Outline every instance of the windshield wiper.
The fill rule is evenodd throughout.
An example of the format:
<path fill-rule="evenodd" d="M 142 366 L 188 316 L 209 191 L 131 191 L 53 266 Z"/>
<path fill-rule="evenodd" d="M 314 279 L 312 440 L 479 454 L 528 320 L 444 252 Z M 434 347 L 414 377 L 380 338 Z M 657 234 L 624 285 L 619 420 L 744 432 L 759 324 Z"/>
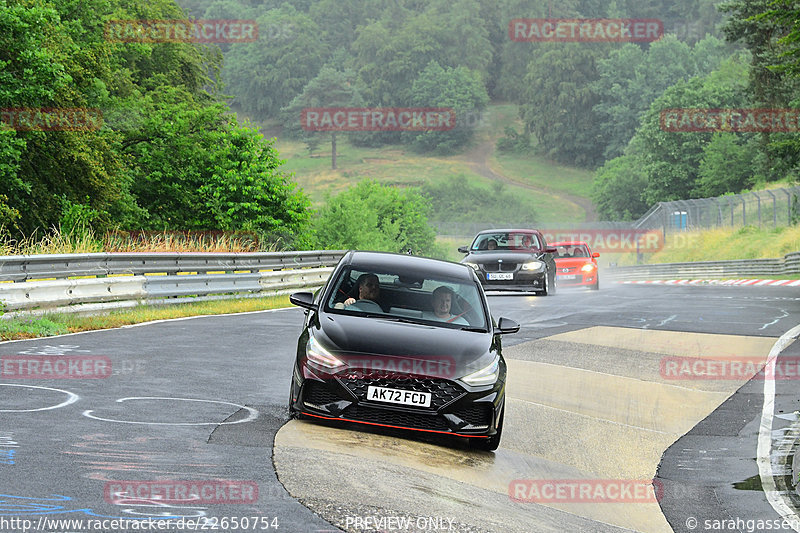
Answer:
<path fill-rule="evenodd" d="M 486 333 L 488 331 L 484 328 L 474 327 L 469 326 L 465 326 L 460 328 L 461 331 L 465 331 L 476 332 Z"/>

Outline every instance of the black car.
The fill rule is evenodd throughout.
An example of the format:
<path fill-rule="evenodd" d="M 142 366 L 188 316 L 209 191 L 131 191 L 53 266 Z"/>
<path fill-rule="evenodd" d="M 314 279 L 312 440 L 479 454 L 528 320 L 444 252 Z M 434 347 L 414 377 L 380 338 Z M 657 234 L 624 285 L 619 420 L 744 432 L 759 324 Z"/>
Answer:
<path fill-rule="evenodd" d="M 557 252 L 556 248 L 548 246 L 542 232 L 530 229 L 494 229 L 480 232 L 469 247 L 459 247 L 459 252 L 469 254 L 460 261 L 475 270 L 485 290 L 500 291 L 532 291 L 542 295 L 555 294 L 557 288 L 556 267 L 553 254 Z"/>
<path fill-rule="evenodd" d="M 501 352 L 500 334 L 518 332 L 519 324 L 502 317 L 496 324 L 491 316 L 483 290 L 474 270 L 462 264 L 400 254 L 350 251 L 344 256 L 323 288 L 315 293 L 301 292 L 291 295 L 291 302 L 307 309 L 303 331 L 299 338 L 290 395 L 289 417 L 322 419 L 435 433 L 468 438 L 472 447 L 492 451 L 499 445 L 504 417 L 506 365 Z"/>

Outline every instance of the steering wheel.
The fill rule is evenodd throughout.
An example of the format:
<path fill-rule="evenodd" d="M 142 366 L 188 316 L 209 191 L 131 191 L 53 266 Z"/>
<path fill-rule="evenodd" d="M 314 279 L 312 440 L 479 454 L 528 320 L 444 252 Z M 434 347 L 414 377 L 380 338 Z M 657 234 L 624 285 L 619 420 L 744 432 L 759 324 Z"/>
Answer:
<path fill-rule="evenodd" d="M 351 310 L 355 310 L 370 313 L 374 312 L 383 314 L 384 312 L 382 307 L 377 303 L 371 300 L 365 299 L 361 299 L 352 304 L 346 307 L 346 309 Z"/>

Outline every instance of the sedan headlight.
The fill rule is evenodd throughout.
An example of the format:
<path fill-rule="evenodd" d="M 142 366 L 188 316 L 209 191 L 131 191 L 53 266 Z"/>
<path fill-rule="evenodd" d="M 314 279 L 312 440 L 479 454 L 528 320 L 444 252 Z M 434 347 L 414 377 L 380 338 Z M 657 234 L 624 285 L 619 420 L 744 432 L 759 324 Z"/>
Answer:
<path fill-rule="evenodd" d="M 498 355 L 489 365 L 462 378 L 464 382 L 470 385 L 476 386 L 494 384 L 497 380 L 499 376 L 499 363 L 500 359 Z"/>
<path fill-rule="evenodd" d="M 328 370 L 334 370 L 346 365 L 343 362 L 334 356 L 329 352 L 313 337 L 309 337 L 309 340 L 306 346 L 306 354 L 309 361 Z"/>
<path fill-rule="evenodd" d="M 581 267 L 581 271 L 586 272 L 592 272 L 597 267 L 592 263 L 587 263 Z"/>
<path fill-rule="evenodd" d="M 544 262 L 536 260 L 538 261 L 533 261 L 522 264 L 522 270 L 529 271 L 539 271 L 543 270 L 544 266 Z"/>
<path fill-rule="evenodd" d="M 479 265 L 475 263 L 467 262 L 463 263 L 471 267 L 476 271 L 479 271 L 480 269 Z"/>

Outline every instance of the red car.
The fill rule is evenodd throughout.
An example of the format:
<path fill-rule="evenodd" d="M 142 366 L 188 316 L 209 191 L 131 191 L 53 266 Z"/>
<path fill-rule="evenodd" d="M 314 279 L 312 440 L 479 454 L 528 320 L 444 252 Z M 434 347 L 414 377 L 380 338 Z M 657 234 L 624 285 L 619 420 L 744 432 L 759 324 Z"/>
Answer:
<path fill-rule="evenodd" d="M 596 252 L 592 252 L 587 244 L 581 240 L 548 243 L 552 246 L 556 247 L 558 251 L 554 255 L 558 285 L 562 287 L 569 286 L 587 286 L 593 290 L 599 290 L 599 276 L 597 260 L 600 254 Z"/>

